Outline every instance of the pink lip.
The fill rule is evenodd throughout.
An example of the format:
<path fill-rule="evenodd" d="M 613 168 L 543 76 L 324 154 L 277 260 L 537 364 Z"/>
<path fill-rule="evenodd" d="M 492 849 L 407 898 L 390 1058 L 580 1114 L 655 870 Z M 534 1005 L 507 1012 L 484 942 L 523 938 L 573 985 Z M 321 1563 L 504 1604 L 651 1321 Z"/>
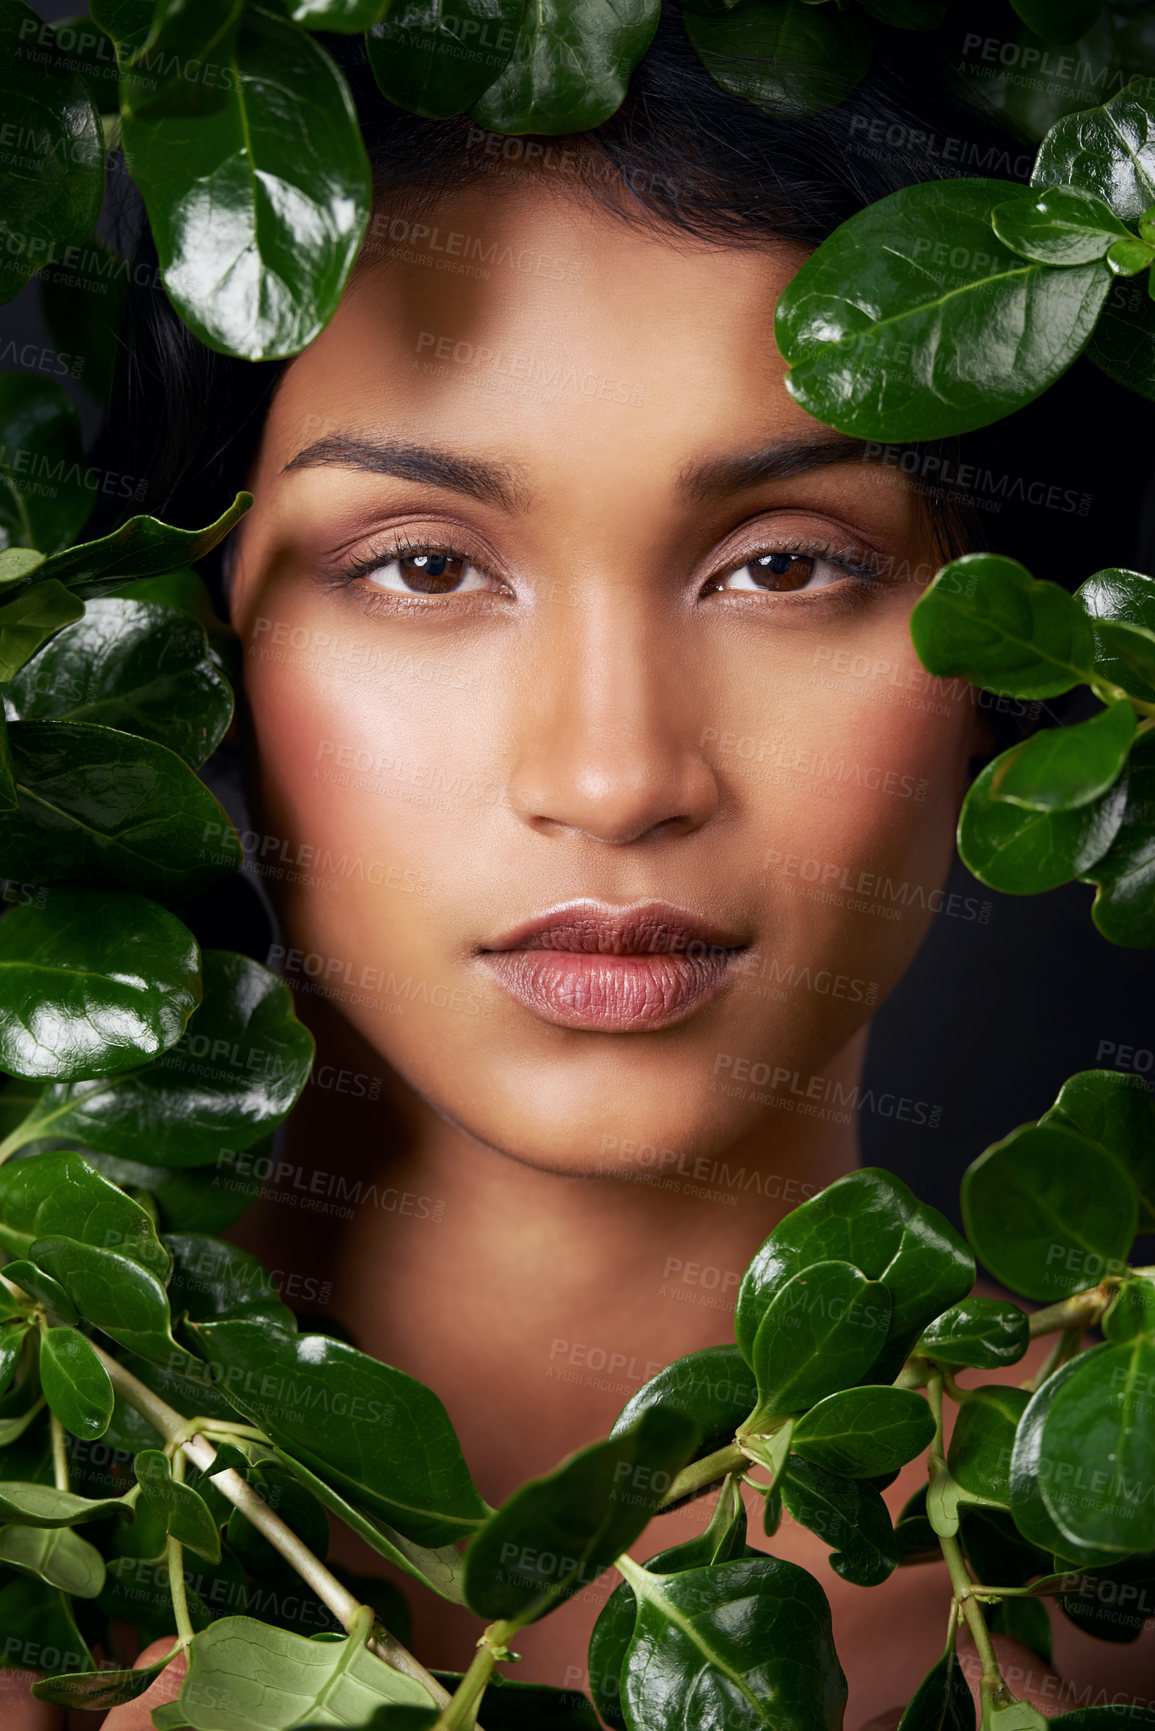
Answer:
<path fill-rule="evenodd" d="M 622 908 L 582 900 L 546 911 L 481 949 L 479 953 L 505 989 L 532 1013 L 553 1024 L 591 1031 L 652 1031 L 679 1022 L 714 996 L 724 986 L 736 956 L 747 946 L 742 937 L 666 903 L 645 903 Z"/>

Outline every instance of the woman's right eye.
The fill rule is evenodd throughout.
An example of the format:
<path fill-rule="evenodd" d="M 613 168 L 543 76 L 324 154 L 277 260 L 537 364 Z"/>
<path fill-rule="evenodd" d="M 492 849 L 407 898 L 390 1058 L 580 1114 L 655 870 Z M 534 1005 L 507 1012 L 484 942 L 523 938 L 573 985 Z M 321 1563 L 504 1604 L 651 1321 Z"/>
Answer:
<path fill-rule="evenodd" d="M 360 576 L 375 587 L 394 593 L 439 596 L 487 589 L 493 586 L 492 580 L 464 557 L 448 551 L 426 550 L 398 550 L 393 557 L 377 561 L 361 570 Z"/>

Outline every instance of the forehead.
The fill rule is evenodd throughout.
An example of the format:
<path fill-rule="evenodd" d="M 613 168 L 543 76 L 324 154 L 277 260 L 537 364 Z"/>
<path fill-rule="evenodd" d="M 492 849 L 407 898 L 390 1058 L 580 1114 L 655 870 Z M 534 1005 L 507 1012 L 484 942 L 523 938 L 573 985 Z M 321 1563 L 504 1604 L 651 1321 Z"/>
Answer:
<path fill-rule="evenodd" d="M 811 439 L 819 429 L 784 391 L 785 370 L 773 340 L 774 303 L 806 255 L 791 243 L 743 248 L 707 244 L 667 229 L 629 224 L 588 199 L 554 188 L 543 175 L 536 183 L 474 186 L 444 197 L 416 216 L 381 213 L 375 218 L 352 281 L 330 326 L 283 373 L 266 426 L 265 446 L 278 467 L 318 437 L 352 431 L 445 439 L 446 433 L 533 467 L 553 464 L 578 446 L 631 452 L 631 460 L 676 466 L 694 451 L 754 444 L 760 431 Z"/>

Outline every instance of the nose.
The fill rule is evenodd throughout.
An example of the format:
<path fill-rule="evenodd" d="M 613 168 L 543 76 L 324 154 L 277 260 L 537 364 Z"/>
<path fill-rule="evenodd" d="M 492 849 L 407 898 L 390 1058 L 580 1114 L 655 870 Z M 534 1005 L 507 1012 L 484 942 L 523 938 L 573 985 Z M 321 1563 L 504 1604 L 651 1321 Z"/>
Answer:
<path fill-rule="evenodd" d="M 688 630 L 657 628 L 652 610 L 619 602 L 564 610 L 570 618 L 548 621 L 525 684 L 518 681 L 521 717 L 509 783 L 522 821 L 543 835 L 577 834 L 610 844 L 623 845 L 658 836 L 691 835 L 719 809 L 720 789 L 712 767 L 702 752 Z"/>

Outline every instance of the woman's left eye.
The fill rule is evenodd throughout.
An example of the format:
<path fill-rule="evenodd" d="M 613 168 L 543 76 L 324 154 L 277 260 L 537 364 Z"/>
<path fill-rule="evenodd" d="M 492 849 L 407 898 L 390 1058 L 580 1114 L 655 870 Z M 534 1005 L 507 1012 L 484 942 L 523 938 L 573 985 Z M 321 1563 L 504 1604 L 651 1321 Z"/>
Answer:
<path fill-rule="evenodd" d="M 466 558 L 449 552 L 409 550 L 396 552 L 392 558 L 384 558 L 359 574 L 374 587 L 398 594 L 439 596 L 486 589 L 492 586 L 489 578 Z"/>
<path fill-rule="evenodd" d="M 708 586 L 709 591 L 766 591 L 788 593 L 809 589 L 824 588 L 861 574 L 847 564 L 820 553 L 798 553 L 778 551 L 760 554 L 714 579 Z"/>

